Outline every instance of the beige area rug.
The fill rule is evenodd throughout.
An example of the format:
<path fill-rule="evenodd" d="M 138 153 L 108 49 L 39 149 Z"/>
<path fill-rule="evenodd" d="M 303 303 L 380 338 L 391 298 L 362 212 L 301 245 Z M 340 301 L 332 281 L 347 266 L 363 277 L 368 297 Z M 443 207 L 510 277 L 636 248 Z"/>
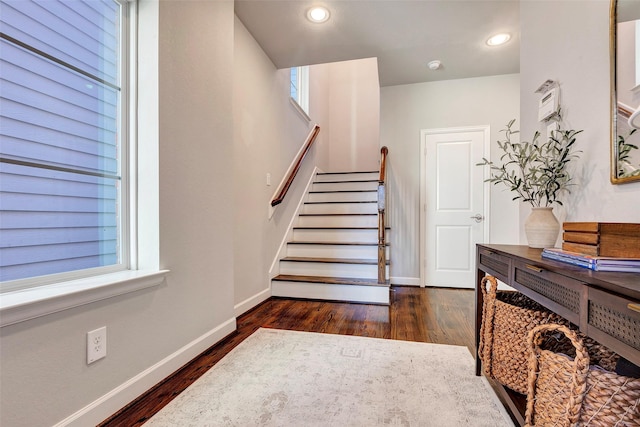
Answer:
<path fill-rule="evenodd" d="M 146 423 L 145 427 L 188 426 L 386 426 L 483 427 L 514 426 L 485 379 L 474 376 L 474 361 L 466 347 L 315 333 L 267 329 L 260 329 L 239 345 L 210 370 Z"/>

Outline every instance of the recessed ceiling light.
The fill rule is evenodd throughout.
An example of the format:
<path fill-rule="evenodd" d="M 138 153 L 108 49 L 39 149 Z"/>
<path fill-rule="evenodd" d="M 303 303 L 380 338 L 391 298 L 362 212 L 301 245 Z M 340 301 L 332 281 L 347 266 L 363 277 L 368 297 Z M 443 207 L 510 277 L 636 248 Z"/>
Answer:
<path fill-rule="evenodd" d="M 496 46 L 501 45 L 505 43 L 510 40 L 511 36 L 507 33 L 500 33 L 502 34 L 497 34 L 489 38 L 486 43 L 490 46 Z"/>
<path fill-rule="evenodd" d="M 437 60 L 432 60 L 434 61 L 430 61 L 427 65 L 430 70 L 437 70 L 441 68 L 441 61 Z"/>
<path fill-rule="evenodd" d="M 329 19 L 330 15 L 329 10 L 324 7 L 320 6 L 315 6 L 317 7 L 313 7 L 307 11 L 307 18 L 312 22 L 317 23 L 321 23 L 325 22 Z"/>

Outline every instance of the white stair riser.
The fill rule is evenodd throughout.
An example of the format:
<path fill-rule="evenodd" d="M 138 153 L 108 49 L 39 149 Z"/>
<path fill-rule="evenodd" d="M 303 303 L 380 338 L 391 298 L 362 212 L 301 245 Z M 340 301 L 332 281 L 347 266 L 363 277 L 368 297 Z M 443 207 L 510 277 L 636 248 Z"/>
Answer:
<path fill-rule="evenodd" d="M 281 281 L 272 281 L 272 296 L 283 297 L 313 299 L 343 301 L 389 305 L 390 301 L 389 288 L 385 286 L 371 286 L 341 285 L 291 282 Z"/>
<path fill-rule="evenodd" d="M 293 240 L 298 241 L 338 242 L 343 243 L 372 243 L 377 244 L 378 240 L 378 229 L 294 229 L 293 234 Z M 388 229 L 386 235 L 390 235 Z"/>
<path fill-rule="evenodd" d="M 353 201 L 377 201 L 377 191 L 355 192 L 350 191 L 348 192 L 336 192 L 310 193 L 307 201 L 312 202 L 329 202 L 342 201 L 346 202 Z"/>
<path fill-rule="evenodd" d="M 328 245 L 324 244 L 320 245 L 310 244 L 287 244 L 287 256 L 296 257 L 332 258 L 372 259 L 377 259 L 378 246 L 346 245 Z M 389 260 L 389 246 L 386 249 L 386 256 Z"/>
<path fill-rule="evenodd" d="M 378 182 L 376 181 L 374 182 L 347 182 L 325 183 L 317 183 L 312 184 L 311 191 L 347 191 L 370 190 L 377 190 L 378 186 Z"/>
<path fill-rule="evenodd" d="M 314 276 L 331 277 L 357 278 L 372 279 L 377 278 L 378 269 L 378 265 L 362 264 L 330 263 L 316 262 L 303 262 L 280 260 L 280 274 L 289 275 Z M 386 276 L 388 278 L 388 270 Z"/>
<path fill-rule="evenodd" d="M 360 213 L 371 213 L 369 214 L 377 213 L 377 203 L 366 203 L 320 203 L 316 204 L 312 203 L 305 203 L 302 208 L 302 213 L 309 214 L 337 214 Z"/>
<path fill-rule="evenodd" d="M 298 216 L 298 226 L 303 227 L 377 227 L 378 219 L 378 215 L 368 215 L 364 216 L 360 215 L 354 215 L 326 216 Z"/>
<path fill-rule="evenodd" d="M 368 173 L 356 173 L 334 174 L 317 174 L 314 181 L 318 182 L 345 181 L 379 180 L 379 172 L 370 172 Z"/>

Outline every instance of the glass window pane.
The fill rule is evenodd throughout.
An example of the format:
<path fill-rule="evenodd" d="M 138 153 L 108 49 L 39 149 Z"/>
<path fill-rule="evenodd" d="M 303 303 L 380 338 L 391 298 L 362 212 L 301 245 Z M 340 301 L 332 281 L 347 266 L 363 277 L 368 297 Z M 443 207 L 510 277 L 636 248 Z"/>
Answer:
<path fill-rule="evenodd" d="M 45 53 L 70 64 L 113 84 L 118 86 L 119 53 L 120 4 L 112 0 L 94 0 L 90 1 L 76 0 L 3 0 L 0 4 L 0 31 Z"/>
<path fill-rule="evenodd" d="M 0 0 L 0 30 L 9 37 L 0 38 L 0 276 L 2 282 L 38 276 L 121 264 L 123 220 L 121 162 L 125 146 L 121 146 L 122 131 L 120 73 L 120 50 L 121 4 L 113 0 Z"/>
<path fill-rule="evenodd" d="M 85 170 L 117 174 L 117 151 L 118 91 L 58 65 L 3 40 L 0 46 L 2 53 L 0 64 L 0 97 L 2 101 L 0 116 L 1 139 L 0 154 L 13 156 L 26 160 L 42 161 Z"/>
<path fill-rule="evenodd" d="M 5 281 L 95 267 L 118 264 L 118 220 L 117 205 L 119 180 L 117 180 L 3 163 L 0 163 L 0 271 L 0 281 Z"/>

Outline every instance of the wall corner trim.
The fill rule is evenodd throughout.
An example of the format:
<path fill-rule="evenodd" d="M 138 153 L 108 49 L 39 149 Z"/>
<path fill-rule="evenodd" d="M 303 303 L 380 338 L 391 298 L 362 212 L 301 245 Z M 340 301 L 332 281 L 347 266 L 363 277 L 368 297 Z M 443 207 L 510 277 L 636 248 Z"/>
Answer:
<path fill-rule="evenodd" d="M 267 289 L 263 290 L 239 303 L 234 306 L 234 313 L 236 317 L 241 315 L 260 304 L 261 303 L 271 297 L 271 288 L 269 283 Z"/>

